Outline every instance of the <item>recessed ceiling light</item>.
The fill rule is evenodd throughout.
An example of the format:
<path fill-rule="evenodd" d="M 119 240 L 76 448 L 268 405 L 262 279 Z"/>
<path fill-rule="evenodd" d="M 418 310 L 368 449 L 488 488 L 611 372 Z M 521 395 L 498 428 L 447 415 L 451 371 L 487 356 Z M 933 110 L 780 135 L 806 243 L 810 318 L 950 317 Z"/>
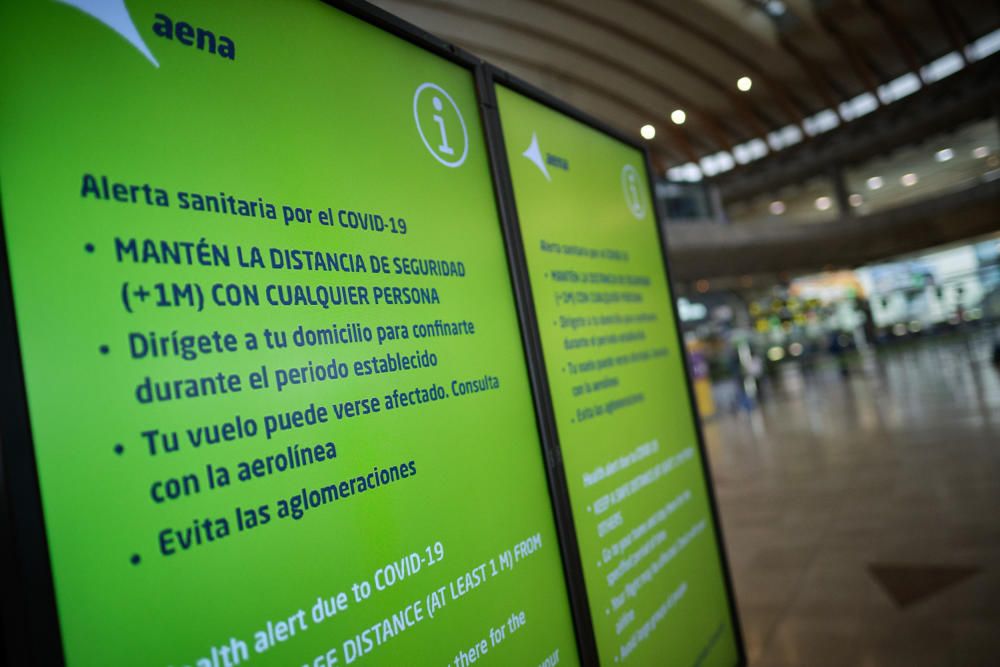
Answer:
<path fill-rule="evenodd" d="M 767 0 L 765 3 L 765 11 L 772 16 L 780 16 L 784 14 L 786 10 L 785 4 L 780 0 Z"/>
<path fill-rule="evenodd" d="M 786 208 L 784 202 L 779 200 L 775 200 L 770 203 L 769 208 L 770 212 L 774 215 L 781 215 L 785 212 Z"/>
<path fill-rule="evenodd" d="M 910 172 L 903 175 L 900 179 L 901 184 L 906 187 L 909 187 L 915 185 L 919 179 L 916 173 Z"/>
<path fill-rule="evenodd" d="M 868 189 L 873 190 L 880 189 L 883 185 L 883 179 L 878 176 L 874 176 L 867 179 L 867 185 Z"/>
<path fill-rule="evenodd" d="M 646 124 L 640 128 L 640 133 L 643 138 L 647 140 L 651 140 L 655 137 L 656 133 L 655 127 L 650 124 Z"/>
<path fill-rule="evenodd" d="M 935 154 L 935 160 L 939 162 L 944 162 L 950 160 L 954 157 L 954 151 L 950 148 L 943 148 L 945 149 L 938 150 Z"/>
<path fill-rule="evenodd" d="M 985 158 L 989 153 L 988 147 L 984 146 L 979 146 L 973 149 L 972 154 L 974 158 L 979 159 Z"/>
<path fill-rule="evenodd" d="M 737 87 L 741 92 L 746 92 L 750 90 L 752 86 L 752 81 L 750 77 L 744 76 L 739 78 L 737 82 Z"/>
<path fill-rule="evenodd" d="M 671 121 L 676 124 L 679 125 L 683 124 L 686 120 L 686 113 L 681 109 L 675 109 L 670 116 Z"/>
<path fill-rule="evenodd" d="M 853 193 L 848 196 L 848 201 L 851 206 L 856 208 L 862 205 L 864 200 L 861 194 Z"/>
<path fill-rule="evenodd" d="M 831 208 L 833 203 L 831 198 L 827 196 L 821 196 L 815 199 L 814 205 L 817 209 L 821 211 L 825 211 Z"/>

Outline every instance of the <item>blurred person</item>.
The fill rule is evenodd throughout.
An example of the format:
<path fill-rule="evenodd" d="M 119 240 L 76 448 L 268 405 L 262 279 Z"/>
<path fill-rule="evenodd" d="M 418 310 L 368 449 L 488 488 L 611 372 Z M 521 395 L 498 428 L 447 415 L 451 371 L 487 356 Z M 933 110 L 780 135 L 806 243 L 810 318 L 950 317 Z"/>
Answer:
<path fill-rule="evenodd" d="M 726 355 L 726 370 L 731 379 L 734 390 L 730 404 L 731 411 L 735 413 L 742 411 L 751 411 L 754 406 L 753 397 L 747 392 L 747 379 L 751 372 L 745 366 L 737 348 L 729 345 Z"/>
<path fill-rule="evenodd" d="M 858 297 L 856 301 L 858 309 L 863 316 L 863 320 L 862 324 L 865 342 L 871 345 L 875 344 L 877 340 L 877 330 L 875 324 L 873 311 L 869 299 L 862 297 Z"/>
<path fill-rule="evenodd" d="M 845 378 L 849 376 L 849 368 L 847 364 L 846 355 L 847 350 L 846 335 L 841 332 L 835 332 L 831 334 L 828 350 L 833 356 L 836 359 L 840 375 Z"/>

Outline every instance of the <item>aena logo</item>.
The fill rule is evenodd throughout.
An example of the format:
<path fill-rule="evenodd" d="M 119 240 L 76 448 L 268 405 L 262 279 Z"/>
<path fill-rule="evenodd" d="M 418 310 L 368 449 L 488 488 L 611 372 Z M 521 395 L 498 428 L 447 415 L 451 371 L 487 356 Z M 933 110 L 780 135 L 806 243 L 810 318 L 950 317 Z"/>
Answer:
<path fill-rule="evenodd" d="M 528 147 L 521 155 L 526 158 L 536 166 L 548 181 L 552 181 L 547 167 L 550 166 L 568 171 L 569 167 L 569 163 L 567 159 L 548 153 L 543 157 L 538 141 L 537 134 L 533 132 L 531 141 Z"/>
<path fill-rule="evenodd" d="M 168 39 L 175 39 L 180 43 L 186 46 L 193 46 L 200 50 L 217 54 L 221 57 L 233 60 L 235 59 L 235 44 L 229 37 L 222 35 L 216 36 L 214 32 L 200 27 L 194 27 L 189 23 L 182 21 L 173 22 L 170 18 L 163 14 L 157 12 L 153 26 L 154 33 L 161 37 Z"/>
<path fill-rule="evenodd" d="M 159 63 L 140 34 L 123 0 L 56 0 L 62 3 L 76 8 L 99 21 L 116 32 L 133 46 L 155 66 L 159 68 Z M 162 38 L 176 41 L 183 45 L 193 47 L 231 60 L 235 60 L 235 44 L 230 37 L 219 35 L 208 29 L 194 26 L 184 21 L 174 21 L 164 14 L 156 13 L 152 27 L 153 33 Z"/>

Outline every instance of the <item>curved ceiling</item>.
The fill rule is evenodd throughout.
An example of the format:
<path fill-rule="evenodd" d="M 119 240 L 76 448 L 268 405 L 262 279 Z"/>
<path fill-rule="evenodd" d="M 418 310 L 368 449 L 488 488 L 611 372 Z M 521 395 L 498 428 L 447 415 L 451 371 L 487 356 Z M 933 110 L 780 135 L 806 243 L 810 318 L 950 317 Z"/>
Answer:
<path fill-rule="evenodd" d="M 912 71 L 920 77 L 920 68 L 952 50 L 961 53 L 974 40 L 1000 27 L 998 3 L 976 0 L 580 0 L 375 0 L 375 4 L 501 67 L 627 133 L 638 136 L 640 126 L 650 123 L 659 131 L 649 146 L 659 168 L 689 162 L 792 124 L 801 126 L 804 119 Z M 680 127 L 669 122 L 672 109 L 684 109 L 688 121 Z M 735 82 L 745 75 L 754 81 L 750 92 L 739 92 Z"/>

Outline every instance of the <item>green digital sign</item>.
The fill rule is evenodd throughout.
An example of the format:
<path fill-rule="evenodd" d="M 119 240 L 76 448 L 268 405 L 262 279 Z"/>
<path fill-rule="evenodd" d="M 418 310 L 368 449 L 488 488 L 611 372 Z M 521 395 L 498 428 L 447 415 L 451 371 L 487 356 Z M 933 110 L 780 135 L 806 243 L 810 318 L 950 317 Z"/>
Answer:
<path fill-rule="evenodd" d="M 63 0 L 1 3 L 0 25 L 0 194 L 16 325 L 63 651 L 68 665 L 219 666 L 238 665 L 572 665 L 579 661 L 526 365 L 471 70 L 319 1 Z"/>
<path fill-rule="evenodd" d="M 496 94 L 538 326 L 600 662 L 611 664 L 733 667 L 740 658 L 695 419 L 684 370 L 684 351 L 679 344 L 643 152 L 507 87 L 497 85 Z"/>

